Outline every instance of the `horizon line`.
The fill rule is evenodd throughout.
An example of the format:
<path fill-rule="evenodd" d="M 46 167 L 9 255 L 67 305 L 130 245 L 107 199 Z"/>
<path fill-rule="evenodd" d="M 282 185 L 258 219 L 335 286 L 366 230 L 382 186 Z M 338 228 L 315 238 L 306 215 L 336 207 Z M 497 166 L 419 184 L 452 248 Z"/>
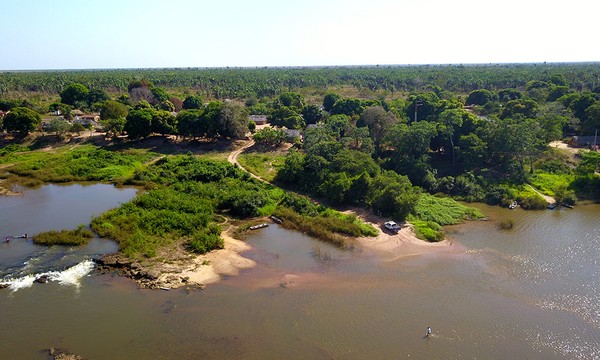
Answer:
<path fill-rule="evenodd" d="M 240 70 L 249 69 L 304 69 L 349 68 L 370 68 L 413 67 L 442 67 L 465 66 L 495 66 L 518 65 L 565 65 L 588 64 L 600 64 L 600 61 L 560 61 L 552 62 L 544 61 L 542 62 L 495 62 L 485 63 L 434 63 L 404 64 L 373 64 L 351 65 L 289 65 L 271 66 L 267 65 L 247 66 L 199 66 L 195 67 L 191 66 L 159 67 L 124 67 L 88 68 L 59 68 L 37 69 L 14 69 L 0 70 L 0 73 L 21 72 L 34 72 L 87 71 L 110 71 L 123 70 L 127 71 L 144 70 L 195 70 L 236 69 Z"/>

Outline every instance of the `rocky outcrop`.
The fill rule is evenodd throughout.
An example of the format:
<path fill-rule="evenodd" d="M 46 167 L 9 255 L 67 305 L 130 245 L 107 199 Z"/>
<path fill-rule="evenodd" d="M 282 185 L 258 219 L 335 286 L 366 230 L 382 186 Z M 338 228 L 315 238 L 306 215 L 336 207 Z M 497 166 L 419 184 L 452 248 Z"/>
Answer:
<path fill-rule="evenodd" d="M 97 270 L 101 273 L 112 273 L 116 272 L 120 275 L 132 279 L 142 288 L 166 290 L 192 284 L 188 284 L 189 277 L 183 276 L 173 275 L 161 278 L 162 272 L 160 268 L 162 264 L 154 262 L 149 262 L 145 263 L 140 261 L 130 259 L 118 254 L 111 254 L 95 260 L 97 266 Z"/>
<path fill-rule="evenodd" d="M 48 349 L 49 354 L 53 360 L 84 360 L 81 356 L 69 353 L 63 350 L 52 347 L 52 348 Z"/>

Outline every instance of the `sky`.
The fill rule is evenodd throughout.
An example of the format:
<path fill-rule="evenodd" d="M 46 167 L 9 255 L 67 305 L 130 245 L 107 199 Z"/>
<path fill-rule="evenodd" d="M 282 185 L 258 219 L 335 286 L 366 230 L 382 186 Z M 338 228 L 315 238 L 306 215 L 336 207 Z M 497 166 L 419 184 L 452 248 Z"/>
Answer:
<path fill-rule="evenodd" d="M 537 0 L 307 0 L 297 1 L 275 0 L 195 0 L 0 0 L 0 70 L 134 68 L 372 65 L 521 63 L 526 62 L 577 62 L 600 61 L 599 31 L 597 26 L 600 4 L 595 0 L 545 1 Z"/>

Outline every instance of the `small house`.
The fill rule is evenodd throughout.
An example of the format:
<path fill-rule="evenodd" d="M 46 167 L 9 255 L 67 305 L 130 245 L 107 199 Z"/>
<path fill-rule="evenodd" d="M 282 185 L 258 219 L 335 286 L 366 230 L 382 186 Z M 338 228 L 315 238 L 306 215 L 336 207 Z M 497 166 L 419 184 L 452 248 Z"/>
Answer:
<path fill-rule="evenodd" d="M 89 127 L 98 128 L 99 126 L 100 116 L 95 114 L 89 114 L 85 115 L 81 115 L 75 116 L 74 120 L 73 121 L 74 123 L 78 123 L 84 126 L 85 127 Z"/>
<path fill-rule="evenodd" d="M 589 147 L 593 145 L 598 145 L 600 140 L 600 137 L 592 136 L 573 136 L 569 143 L 571 145 L 577 147 Z"/>
<path fill-rule="evenodd" d="M 266 115 L 250 115 L 250 119 L 252 122 L 253 120 L 256 125 L 264 125 L 268 123 Z"/>

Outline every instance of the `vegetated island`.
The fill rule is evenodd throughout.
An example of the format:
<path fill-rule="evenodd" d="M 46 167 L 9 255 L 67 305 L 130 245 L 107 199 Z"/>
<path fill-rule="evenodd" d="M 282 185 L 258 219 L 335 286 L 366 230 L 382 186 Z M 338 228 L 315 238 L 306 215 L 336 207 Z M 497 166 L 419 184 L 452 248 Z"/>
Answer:
<path fill-rule="evenodd" d="M 55 73 L 8 73 L 0 79 L 0 106 L 4 131 L 0 156 L 4 194 L 14 190 L 13 184 L 32 186 L 46 182 L 101 181 L 146 187 L 146 191 L 131 201 L 92 220 L 91 229 L 99 235 L 119 241 L 119 254 L 100 260 L 101 268 L 118 268 L 147 287 L 170 287 L 205 283 L 254 264 L 234 254 L 245 247 L 228 236 L 235 228 L 238 235 L 253 225 L 267 221 L 269 215 L 283 220 L 282 225 L 346 248 L 354 246 L 353 239 L 383 234 L 382 222 L 390 218 L 401 224 L 408 221 L 398 238 L 413 230 L 419 238 L 436 243 L 444 238 L 442 226 L 484 216 L 477 211 L 454 201 L 460 200 L 526 208 L 547 208 L 548 202 L 539 194 L 571 207 L 577 198 L 596 202 L 600 197 L 599 158 L 597 151 L 574 151 L 547 144 L 562 139 L 596 150 L 597 141 L 586 137 L 598 125 L 599 89 L 590 75 L 600 72 L 596 63 L 542 65 L 293 69 L 173 70 L 164 78 L 164 70 L 81 72 L 66 73 L 74 82 L 67 85 L 52 86 Z M 69 232 L 34 235 L 35 242 L 67 244 L 85 233 L 80 229 Z M 365 211 L 378 219 L 370 225 L 363 222 Z M 350 214 L 332 210 L 350 207 L 364 209 Z M 236 144 L 250 132 L 252 141 Z M 191 75 L 197 83 L 185 87 Z M 235 166 L 224 161 L 229 156 Z"/>

